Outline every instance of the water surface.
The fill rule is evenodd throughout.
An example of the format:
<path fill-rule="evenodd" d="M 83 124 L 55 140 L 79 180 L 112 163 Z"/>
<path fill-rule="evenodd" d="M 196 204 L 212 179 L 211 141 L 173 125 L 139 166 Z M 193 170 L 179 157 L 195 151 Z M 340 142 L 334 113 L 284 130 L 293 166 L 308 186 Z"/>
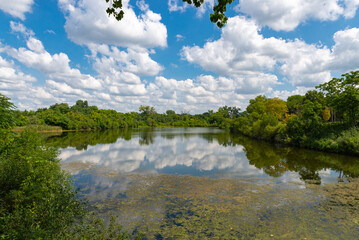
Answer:
<path fill-rule="evenodd" d="M 358 192 L 359 158 L 280 146 L 249 139 L 239 135 L 234 135 L 222 130 L 210 128 L 171 128 L 165 129 L 118 130 L 100 132 L 68 133 L 47 139 L 48 144 L 61 147 L 62 166 L 73 174 L 76 184 L 100 216 L 116 215 L 121 223 L 132 229 L 136 228 L 146 233 L 150 239 L 242 239 L 254 238 L 263 239 L 356 239 L 359 234 L 358 218 L 359 214 L 359 196 Z"/>

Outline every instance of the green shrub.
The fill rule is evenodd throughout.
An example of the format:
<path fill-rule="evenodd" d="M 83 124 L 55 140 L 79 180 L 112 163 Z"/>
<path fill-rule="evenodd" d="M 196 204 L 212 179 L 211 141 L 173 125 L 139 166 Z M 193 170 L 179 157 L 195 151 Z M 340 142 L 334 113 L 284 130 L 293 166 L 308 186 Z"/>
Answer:
<path fill-rule="evenodd" d="M 337 141 L 339 145 L 343 150 L 344 151 L 348 153 L 359 154 L 359 128 L 353 128 L 343 132 L 340 135 L 337 140 Z"/>
<path fill-rule="evenodd" d="M 319 139 L 311 139 L 311 141 L 306 141 L 306 146 L 312 148 L 325 151 L 341 153 L 352 154 L 356 155 L 359 154 L 359 132 L 358 128 L 351 128 L 353 129 L 346 130 L 341 132 L 337 138 L 337 135 L 332 133 L 326 134 L 329 136 L 327 137 L 323 137 Z"/>
<path fill-rule="evenodd" d="M 335 140 L 327 138 L 323 138 L 316 141 L 315 144 L 314 148 L 318 149 L 319 150 L 335 152 L 339 152 L 339 145 Z"/>
<path fill-rule="evenodd" d="M 58 234 L 64 231 L 71 225 L 78 216 L 82 216 L 84 212 L 84 204 L 78 199 L 69 175 L 62 170 L 58 164 L 57 151 L 55 148 L 43 146 L 41 139 L 37 134 L 26 130 L 20 134 L 17 134 L 2 130 L 2 137 L 6 140 L 0 141 L 0 237 L 7 239 L 24 239 L 53 238 Z"/>

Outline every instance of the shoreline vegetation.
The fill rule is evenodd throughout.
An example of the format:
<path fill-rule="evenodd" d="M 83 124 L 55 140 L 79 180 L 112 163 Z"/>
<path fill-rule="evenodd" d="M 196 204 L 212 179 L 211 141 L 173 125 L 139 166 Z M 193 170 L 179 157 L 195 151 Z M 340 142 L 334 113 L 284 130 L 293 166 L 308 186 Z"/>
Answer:
<path fill-rule="evenodd" d="M 30 128 L 19 133 L 11 131 L 14 126 L 14 106 L 7 97 L 0 94 L 0 208 L 0 239 L 143 239 L 143 234 L 137 231 L 132 233 L 126 230 L 113 219 L 107 224 L 88 210 L 88 204 L 79 194 L 74 187 L 73 180 L 68 172 L 61 168 L 58 148 L 44 145 L 44 139 L 35 130 Z"/>
<path fill-rule="evenodd" d="M 12 115 L 16 128 L 13 130 L 18 131 L 25 127 L 29 126 L 39 132 L 55 132 L 101 130 L 121 128 L 166 127 L 217 127 L 239 133 L 252 138 L 294 146 L 342 154 L 359 155 L 359 129 L 357 120 L 359 116 L 359 71 L 344 74 L 339 78 L 334 78 L 330 81 L 316 87 L 317 90 L 312 90 L 302 95 L 293 95 L 288 97 L 286 101 L 276 98 L 268 98 L 262 95 L 250 100 L 246 110 L 241 112 L 241 108 L 224 106 L 215 111 L 211 110 L 201 114 L 190 114 L 186 112 L 178 113 L 172 110 L 168 110 L 164 113 L 157 113 L 154 107 L 141 105 L 138 112 L 121 113 L 114 110 L 99 109 L 95 106 L 90 106 L 86 100 L 78 100 L 75 105 L 70 106 L 66 103 L 57 103 L 47 108 L 41 108 L 34 111 L 24 111 L 12 110 Z"/>
<path fill-rule="evenodd" d="M 267 141 L 276 142 L 289 145 L 323 151 L 359 156 L 359 129 L 357 120 L 359 117 L 359 71 L 343 74 L 341 78 L 334 78 L 330 81 L 316 87 L 317 90 L 308 91 L 305 95 L 297 95 L 289 96 L 286 102 L 277 98 L 267 98 L 264 96 L 259 96 L 251 100 L 245 112 L 238 118 L 233 121 L 230 127 L 231 131 L 240 133 L 249 137 Z"/>

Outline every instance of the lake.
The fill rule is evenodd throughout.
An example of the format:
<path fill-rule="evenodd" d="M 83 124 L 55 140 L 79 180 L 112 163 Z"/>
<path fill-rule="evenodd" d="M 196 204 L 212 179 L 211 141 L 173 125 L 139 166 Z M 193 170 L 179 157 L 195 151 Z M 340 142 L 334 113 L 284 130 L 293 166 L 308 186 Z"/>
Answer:
<path fill-rule="evenodd" d="M 116 216 L 119 222 L 128 228 L 146 233 L 148 239 L 359 239 L 359 158 L 276 145 L 251 139 L 222 130 L 213 128 L 165 128 L 163 129 L 123 129 L 100 132 L 71 132 L 47 138 L 47 144 L 60 147 L 61 166 L 72 174 L 76 185 L 83 196 L 89 200 L 91 208 L 101 217 Z"/>

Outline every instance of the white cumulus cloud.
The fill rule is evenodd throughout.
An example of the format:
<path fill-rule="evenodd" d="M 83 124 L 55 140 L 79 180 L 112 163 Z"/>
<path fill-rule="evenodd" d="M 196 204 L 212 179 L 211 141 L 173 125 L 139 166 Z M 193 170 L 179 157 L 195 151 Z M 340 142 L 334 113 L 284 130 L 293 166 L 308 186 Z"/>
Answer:
<path fill-rule="evenodd" d="M 32 0 L 0 0 L 0 10 L 1 10 L 9 14 L 14 17 L 19 18 L 22 20 L 26 19 L 25 18 L 25 13 L 30 12 L 31 12 L 31 8 L 34 3 L 34 1 Z"/>
<path fill-rule="evenodd" d="M 267 26 L 277 31 L 292 31 L 302 23 L 304 23 L 310 20 L 329 21 L 335 21 L 342 17 L 349 19 L 354 17 L 359 6 L 359 0 L 288 0 L 237 0 L 226 8 L 231 8 L 233 4 L 239 3 L 233 8 L 239 13 L 248 15 L 261 26 Z M 175 11 L 184 12 L 190 5 L 180 0 L 168 0 L 168 5 L 169 11 Z M 197 15 L 201 16 L 208 11 L 211 12 L 213 7 L 214 1 L 210 0 L 204 0 L 203 5 L 197 10 Z"/>
<path fill-rule="evenodd" d="M 279 30 L 290 31 L 294 30 L 298 25 L 311 19 L 323 21 L 334 21 L 343 16 L 346 18 L 351 18 L 355 16 L 355 12 L 359 5 L 359 0 L 289 0 L 291 1 L 283 0 L 240 0 L 237 10 L 250 16 L 259 24 L 262 26 L 268 26 L 273 29 L 279 31 Z"/>
<path fill-rule="evenodd" d="M 189 7 L 196 7 L 192 4 L 193 5 L 189 5 L 188 3 L 185 3 L 181 0 L 168 0 L 168 8 L 170 12 L 176 12 L 174 11 L 184 12 Z M 197 9 L 197 15 L 198 17 L 202 17 L 204 13 L 208 12 L 207 11 L 212 9 L 214 5 L 214 1 L 212 0 L 204 0 L 202 5 L 198 8 Z"/>
<path fill-rule="evenodd" d="M 18 22 L 10 21 L 10 26 L 13 33 L 17 33 L 17 32 L 22 34 L 27 37 L 35 35 L 33 34 L 35 33 L 31 30 L 26 28 L 22 23 Z"/>
<path fill-rule="evenodd" d="M 25 74 L 22 72 L 16 69 L 13 61 L 8 61 L 0 56 L 0 82 L 2 85 L 4 90 L 6 85 L 8 89 L 9 88 L 14 88 L 12 87 L 11 87 L 14 83 L 19 84 L 23 84 L 26 82 L 35 82 L 36 80 L 33 76 Z"/>
<path fill-rule="evenodd" d="M 95 60 L 94 67 L 99 73 L 105 74 L 109 74 L 109 73 L 113 76 L 119 70 L 129 72 L 137 75 L 138 76 L 150 76 L 157 75 L 164 68 L 156 62 L 150 58 L 150 51 L 146 49 L 142 48 L 128 48 L 127 51 L 122 51 L 115 47 L 110 47 L 106 45 L 93 45 L 93 44 L 89 47 Z M 100 55 L 100 57 L 97 56 Z"/>
<path fill-rule="evenodd" d="M 335 33 L 333 38 L 335 42 L 335 44 L 332 49 L 332 54 L 333 60 L 330 67 L 334 70 L 341 72 L 345 72 L 359 68 L 359 28 L 352 28 L 350 29 L 346 29 Z"/>
<path fill-rule="evenodd" d="M 7 54 L 16 59 L 27 66 L 38 70 L 50 78 L 59 81 L 65 82 L 71 86 L 79 88 L 92 89 L 97 89 L 101 88 L 101 81 L 87 74 L 82 74 L 79 69 L 71 68 L 69 64 L 70 60 L 66 54 L 61 52 L 53 55 L 46 51 L 41 41 L 33 36 L 32 35 L 25 35 L 27 48 L 22 47 L 18 48 L 6 47 Z M 22 33 L 31 32 L 33 31 L 26 29 L 22 24 L 14 25 L 16 24 L 11 24 L 13 31 L 17 31 Z"/>
<path fill-rule="evenodd" d="M 335 43 L 332 48 L 314 44 L 308 44 L 302 40 L 297 39 L 293 40 L 285 40 L 272 37 L 266 38 L 260 34 L 260 27 L 255 22 L 244 17 L 235 17 L 229 19 L 227 25 L 223 28 L 221 36 L 218 40 L 213 41 L 209 41 L 202 47 L 196 46 L 190 47 L 186 46 L 182 48 L 181 57 L 191 63 L 199 64 L 204 69 L 218 74 L 224 76 L 228 76 L 237 80 L 237 84 L 243 82 L 238 89 L 243 89 L 237 93 L 251 92 L 255 93 L 278 83 L 275 76 L 279 73 L 294 86 L 312 87 L 331 79 L 331 72 L 335 71 L 344 72 L 358 68 L 359 64 L 359 29 L 355 28 L 348 29 L 336 32 L 333 37 Z"/>
<path fill-rule="evenodd" d="M 153 12 L 144 1 L 139 1 L 137 4 L 142 12 L 138 17 L 133 9 L 129 4 L 129 0 L 123 0 L 123 9 L 125 13 L 124 17 L 121 21 L 117 21 L 113 16 L 109 17 L 105 10 L 109 5 L 105 1 L 93 0 L 59 0 L 59 7 L 63 10 L 66 19 L 65 28 L 69 38 L 76 43 L 81 45 L 96 44 L 107 44 L 124 47 L 142 47 L 146 48 L 153 47 L 167 47 L 167 30 L 165 25 L 161 21 L 161 15 Z"/>

